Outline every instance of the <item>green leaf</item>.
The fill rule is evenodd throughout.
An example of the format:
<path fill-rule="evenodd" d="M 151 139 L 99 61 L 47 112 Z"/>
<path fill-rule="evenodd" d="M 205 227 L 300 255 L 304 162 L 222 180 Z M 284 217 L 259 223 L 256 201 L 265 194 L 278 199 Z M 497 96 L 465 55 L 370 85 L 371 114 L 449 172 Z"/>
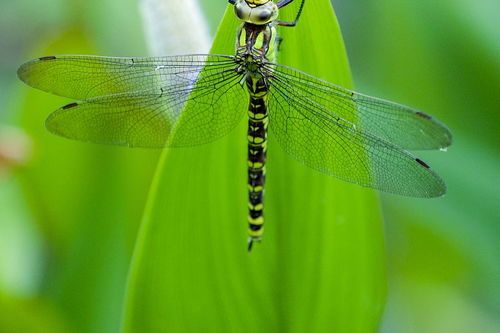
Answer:
<path fill-rule="evenodd" d="M 268 155 L 266 198 L 266 229 L 263 242 L 255 245 L 252 253 L 247 253 L 246 148 L 246 121 L 228 136 L 215 143 L 198 147 L 168 150 L 164 153 L 155 178 L 136 247 L 129 280 L 124 327 L 125 332 L 371 332 L 377 329 L 385 298 L 385 270 L 382 226 L 377 197 L 373 191 L 339 181 L 305 167 L 288 157 L 270 137 Z M 350 72 L 340 31 L 329 0 L 306 2 L 303 16 L 296 28 L 280 28 L 283 39 L 279 62 L 347 87 L 351 86 Z M 212 53 L 234 54 L 234 40 L 238 22 L 234 16 L 232 7 L 228 7 L 213 46 Z M 292 20 L 299 5 L 297 1 L 282 10 L 282 18 Z"/>

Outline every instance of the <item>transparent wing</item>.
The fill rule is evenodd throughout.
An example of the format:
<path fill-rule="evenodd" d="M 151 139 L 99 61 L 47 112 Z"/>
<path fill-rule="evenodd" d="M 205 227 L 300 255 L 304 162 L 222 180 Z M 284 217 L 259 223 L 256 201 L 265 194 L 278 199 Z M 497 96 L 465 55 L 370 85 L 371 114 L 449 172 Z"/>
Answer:
<path fill-rule="evenodd" d="M 274 64 L 268 64 L 268 69 L 276 81 L 287 82 L 304 97 L 313 103 L 326 109 L 336 116 L 356 125 L 360 129 L 375 136 L 390 142 L 405 149 L 414 150 L 436 149 L 448 147 L 452 141 L 451 133 L 442 123 L 423 112 L 403 105 L 354 92 L 344 88 L 327 82 L 288 67 Z"/>
<path fill-rule="evenodd" d="M 214 73 L 234 66 L 234 58 L 230 56 L 214 55 L 192 55 L 157 57 L 132 58 L 93 56 L 68 55 L 66 56 L 50 56 L 38 58 L 21 65 L 18 71 L 19 78 L 32 87 L 61 96 L 81 100 L 94 97 L 136 91 L 143 91 L 163 87 L 177 82 L 190 81 L 203 69 Z"/>
<path fill-rule="evenodd" d="M 51 60 L 36 60 L 22 66 L 19 71 L 20 77 L 34 87 L 61 95 L 76 98 L 91 97 L 84 100 L 66 105 L 49 116 L 46 123 L 48 129 L 61 136 L 89 142 L 141 147 L 171 147 L 196 145 L 213 141 L 225 135 L 237 125 L 245 111 L 245 106 L 248 100 L 247 93 L 239 83 L 241 75 L 237 73 L 235 64 L 231 57 L 202 55 L 137 59 L 79 56 L 57 57 Z"/>
<path fill-rule="evenodd" d="M 269 102 L 270 130 L 285 151 L 300 162 L 310 167 L 346 181 L 392 193 L 416 197 L 436 197 L 445 193 L 446 187 L 441 178 L 422 161 L 396 145 L 402 139 L 389 142 L 391 133 L 381 130 L 384 124 L 382 115 L 370 118 L 372 122 L 369 126 L 355 118 L 360 95 L 355 94 L 348 98 L 342 95 L 347 91 L 286 67 L 272 65 L 273 72 L 269 72 L 270 95 Z M 409 112 L 403 109 L 392 112 L 404 114 Z M 385 107 L 393 104 L 383 103 Z M 388 135 L 378 136 L 380 132 Z M 410 126 L 403 122 L 405 128 Z M 364 114 L 370 114 L 365 109 Z M 375 112 L 382 112 L 375 108 Z"/>

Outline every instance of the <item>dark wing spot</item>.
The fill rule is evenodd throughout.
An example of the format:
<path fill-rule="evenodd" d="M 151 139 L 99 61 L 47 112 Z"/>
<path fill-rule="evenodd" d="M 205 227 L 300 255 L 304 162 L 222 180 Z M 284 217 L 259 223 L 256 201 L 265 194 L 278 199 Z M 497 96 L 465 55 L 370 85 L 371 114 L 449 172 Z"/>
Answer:
<path fill-rule="evenodd" d="M 417 111 L 419 112 L 416 112 L 417 115 L 425 119 L 431 119 L 431 116 L 423 112 Z"/>
<path fill-rule="evenodd" d="M 52 60 L 56 59 L 56 56 L 43 56 L 45 57 L 40 57 L 39 60 L 44 61 Z"/>
<path fill-rule="evenodd" d="M 423 161 L 418 158 L 416 158 L 416 161 L 421 165 L 424 167 L 429 169 L 431 167 L 428 165 Z"/>
<path fill-rule="evenodd" d="M 72 108 L 78 105 L 78 103 L 74 102 L 75 103 L 71 103 L 64 106 L 61 108 L 64 110 Z"/>

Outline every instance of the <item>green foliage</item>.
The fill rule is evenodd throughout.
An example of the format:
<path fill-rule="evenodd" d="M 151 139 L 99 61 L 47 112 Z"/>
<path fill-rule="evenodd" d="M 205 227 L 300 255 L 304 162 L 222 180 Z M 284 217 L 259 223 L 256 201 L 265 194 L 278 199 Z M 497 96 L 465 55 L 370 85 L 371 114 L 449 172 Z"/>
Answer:
<path fill-rule="evenodd" d="M 431 152 L 422 156 L 446 181 L 449 190 L 445 197 L 434 200 L 413 200 L 384 195 L 383 200 L 387 232 L 390 275 L 388 316 L 382 332 L 495 332 L 499 330 L 500 294 L 497 287 L 500 274 L 498 255 L 500 248 L 498 238 L 500 231 L 498 202 L 500 185 L 498 166 L 500 162 L 500 114 L 497 109 L 500 101 L 500 68 L 499 64 L 500 36 L 494 26 L 498 20 L 500 2 L 488 0 L 403 1 L 395 0 L 346 1 L 333 1 L 340 15 L 358 88 L 365 92 L 411 105 L 428 112 L 448 125 L 454 134 L 454 142 L 447 152 Z"/>
<path fill-rule="evenodd" d="M 266 232 L 262 244 L 256 244 L 251 254 L 246 252 L 246 144 L 245 135 L 246 123 L 242 124 L 227 137 L 213 144 L 193 148 L 168 150 L 163 154 L 153 186 L 137 243 L 129 281 L 124 327 L 126 332 L 326 332 L 372 332 L 376 330 L 383 306 L 385 293 L 382 226 L 376 196 L 372 191 L 341 182 L 304 167 L 285 155 L 271 137 L 267 170 L 266 205 Z M 340 32 L 329 1 L 309 1 L 298 28 L 281 30 L 284 40 L 278 62 L 292 66 L 333 82 L 349 87 L 351 83 L 348 65 Z M 230 6 L 219 28 L 211 53 L 234 54 L 234 34 L 238 24 Z M 283 10 L 283 19 L 290 19 L 294 16 L 298 3 Z"/>

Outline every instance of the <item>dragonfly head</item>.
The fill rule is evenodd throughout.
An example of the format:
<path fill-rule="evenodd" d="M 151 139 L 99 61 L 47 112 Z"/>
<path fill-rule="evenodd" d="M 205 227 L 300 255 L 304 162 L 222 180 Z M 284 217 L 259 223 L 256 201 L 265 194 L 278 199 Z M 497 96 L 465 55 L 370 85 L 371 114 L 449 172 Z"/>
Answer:
<path fill-rule="evenodd" d="M 253 24 L 258 25 L 265 25 L 277 19 L 279 10 L 276 4 L 271 0 L 237 0 L 234 5 L 235 11 L 236 16 L 242 21 Z"/>

